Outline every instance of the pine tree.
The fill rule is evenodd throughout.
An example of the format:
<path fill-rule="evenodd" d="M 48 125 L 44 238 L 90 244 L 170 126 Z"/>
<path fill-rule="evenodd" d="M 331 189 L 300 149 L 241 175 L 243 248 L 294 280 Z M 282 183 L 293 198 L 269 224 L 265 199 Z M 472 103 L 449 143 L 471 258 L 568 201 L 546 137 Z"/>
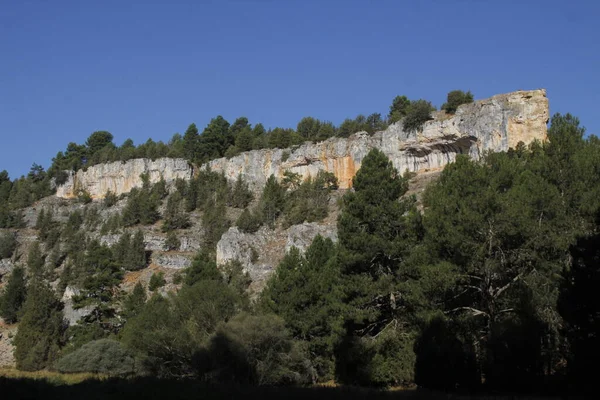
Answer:
<path fill-rule="evenodd" d="M 7 323 L 11 324 L 17 322 L 19 319 L 19 315 L 26 298 L 27 289 L 26 288 L 25 276 L 23 268 L 16 266 L 12 271 L 4 290 L 4 291 L 0 297 L 0 315 Z"/>
<path fill-rule="evenodd" d="M 149 290 L 154 292 L 155 291 L 166 284 L 166 281 L 164 277 L 164 273 L 162 272 L 158 272 L 160 273 L 153 273 L 150 279 L 148 288 Z"/>
<path fill-rule="evenodd" d="M 44 260 L 43 255 L 41 251 L 39 243 L 36 240 L 30 247 L 28 253 L 27 262 L 27 266 L 29 271 L 32 275 L 40 277 L 44 275 Z"/>
<path fill-rule="evenodd" d="M 317 235 L 303 257 L 295 246 L 287 253 L 261 295 L 261 304 L 267 311 L 275 313 L 284 319 L 294 338 L 305 342 L 314 365 L 321 380 L 328 380 L 333 377 L 334 367 L 334 349 L 343 333 L 344 312 L 342 283 L 336 249 L 331 239 L 325 239 Z"/>
<path fill-rule="evenodd" d="M 200 281 L 211 280 L 222 280 L 223 278 L 217 267 L 216 261 L 214 256 L 205 251 L 200 251 L 195 257 L 192 262 L 192 265 L 186 270 L 185 285 L 191 286 Z"/>
<path fill-rule="evenodd" d="M 165 246 L 167 250 L 178 250 L 182 244 L 174 231 L 170 231 L 167 235 L 165 242 Z"/>
<path fill-rule="evenodd" d="M 144 268 L 147 264 L 146 254 L 144 240 L 144 235 L 142 231 L 138 229 L 131 240 L 131 246 L 127 254 L 127 258 L 126 269 L 132 270 L 136 270 Z"/>
<path fill-rule="evenodd" d="M 147 296 L 144 288 L 139 281 L 135 286 L 131 294 L 128 295 L 123 302 L 123 314 L 125 318 L 129 319 L 134 317 L 139 314 L 143 307 L 146 301 Z"/>
<path fill-rule="evenodd" d="M 27 299 L 23 308 L 23 314 L 19 325 L 19 329 L 14 340 L 17 369 L 30 371 L 39 370 L 50 366 L 58 357 L 65 327 L 62 310 L 63 306 L 49 286 L 38 278 L 34 278 L 28 287 Z"/>
<path fill-rule="evenodd" d="M 176 191 L 168 198 L 166 209 L 164 214 L 162 230 L 164 232 L 168 232 L 177 229 L 184 229 L 188 227 L 190 223 L 187 215 L 184 209 L 183 198 L 180 192 Z"/>
<path fill-rule="evenodd" d="M 283 212 L 285 204 L 285 190 L 277 181 L 274 175 L 271 175 L 268 179 L 264 188 L 260 202 L 260 210 L 264 219 L 265 223 L 272 227 L 274 227 L 277 217 Z"/>

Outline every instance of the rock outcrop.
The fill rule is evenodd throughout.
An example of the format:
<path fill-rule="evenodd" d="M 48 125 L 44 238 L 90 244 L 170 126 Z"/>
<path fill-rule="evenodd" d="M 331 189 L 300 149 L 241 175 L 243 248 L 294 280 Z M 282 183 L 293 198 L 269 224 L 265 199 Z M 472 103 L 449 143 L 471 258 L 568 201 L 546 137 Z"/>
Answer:
<path fill-rule="evenodd" d="M 95 199 L 104 197 L 109 190 L 118 195 L 129 192 L 132 188 L 141 187 L 143 183 L 141 175 L 147 173 L 151 184 L 158 182 L 162 178 L 168 183 L 180 179 L 189 180 L 192 176 L 193 170 L 190 164 L 184 159 L 161 158 L 156 160 L 142 159 L 135 159 L 124 162 L 116 162 L 95 165 L 84 170 L 80 170 L 75 173 L 71 172 L 64 184 L 57 187 L 56 196 L 63 198 L 75 198 L 81 190 L 85 190 Z"/>
<path fill-rule="evenodd" d="M 251 288 L 254 292 L 260 291 L 264 286 L 266 282 L 287 251 L 293 246 L 304 252 L 318 234 L 337 242 L 337 230 L 335 225 L 314 223 L 305 223 L 292 226 L 285 230 L 272 230 L 264 226 L 255 233 L 244 233 L 239 231 L 237 227 L 233 227 L 224 233 L 217 245 L 216 252 L 217 265 L 223 265 L 232 261 L 240 261 L 244 271 L 248 273 L 252 281 Z"/>
<path fill-rule="evenodd" d="M 425 123 L 421 132 L 404 132 L 401 122 L 391 125 L 387 130 L 370 135 L 364 132 L 355 134 L 348 138 L 332 138 L 320 143 L 307 143 L 291 149 L 269 149 L 246 152 L 230 159 L 220 158 L 207 163 L 212 170 L 222 172 L 233 181 L 241 173 L 253 189 L 260 189 L 271 174 L 281 178 L 286 170 L 297 173 L 304 177 L 314 176 L 321 170 L 332 172 L 338 179 L 341 189 L 350 188 L 353 177 L 360 167 L 362 160 L 372 148 L 378 148 L 387 155 L 399 171 L 421 172 L 439 169 L 454 161 L 458 154 L 467 154 L 476 160 L 487 151 L 505 151 L 521 142 L 528 144 L 536 140 L 544 141 L 546 137 L 547 123 L 549 117 L 548 102 L 545 90 L 531 90 L 499 95 L 459 107 L 455 115 L 448 115 L 443 112 L 436 112 L 433 120 Z"/>

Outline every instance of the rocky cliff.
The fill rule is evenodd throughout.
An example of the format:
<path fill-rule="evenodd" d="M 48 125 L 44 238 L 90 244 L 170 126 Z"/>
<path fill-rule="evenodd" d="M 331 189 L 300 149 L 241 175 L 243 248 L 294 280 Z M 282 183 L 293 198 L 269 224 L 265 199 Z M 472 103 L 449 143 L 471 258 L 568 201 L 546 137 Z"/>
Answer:
<path fill-rule="evenodd" d="M 80 170 L 75 173 L 71 172 L 65 184 L 58 186 L 56 196 L 63 198 L 75 198 L 81 190 L 85 190 L 94 198 L 103 198 L 109 190 L 117 195 L 128 192 L 134 188 L 142 186 L 141 174 L 148 174 L 149 180 L 151 184 L 158 182 L 162 178 L 168 183 L 179 178 L 189 180 L 192 175 L 192 167 L 186 160 L 182 159 L 161 158 L 156 160 L 142 159 L 135 159 L 124 162 L 115 162 L 91 166 L 85 170 Z"/>
<path fill-rule="evenodd" d="M 285 171 L 295 172 L 304 177 L 315 176 L 319 170 L 326 170 L 335 174 L 342 189 L 350 188 L 353 178 L 363 159 L 372 148 L 378 148 L 388 156 L 399 171 L 422 172 L 440 169 L 455 159 L 457 154 L 467 154 L 477 160 L 485 151 L 505 151 L 521 142 L 528 144 L 535 140 L 546 140 L 546 125 L 549 117 L 548 102 L 545 90 L 531 90 L 498 95 L 459 107 L 455 115 L 448 115 L 444 112 L 435 112 L 433 121 L 426 122 L 421 132 L 405 132 L 401 123 L 392 124 L 387 130 L 370 135 L 364 132 L 357 133 L 348 138 L 332 138 L 320 143 L 308 143 L 289 149 L 267 149 L 245 152 L 235 157 L 216 159 L 203 166 L 223 173 L 233 181 L 241 173 L 253 189 L 259 190 L 271 174 L 281 178 Z M 167 183 L 178 178 L 189 179 L 192 175 L 192 167 L 183 159 L 160 158 L 154 161 L 142 159 L 96 165 L 69 175 L 67 182 L 57 188 L 57 197 L 75 198 L 80 190 L 85 190 L 94 198 L 102 198 L 108 190 L 120 195 L 142 185 L 141 174 L 148 173 L 152 184 L 163 178 Z"/>
<path fill-rule="evenodd" d="M 459 107 L 455 115 L 448 115 L 444 112 L 435 112 L 433 121 L 426 122 L 421 132 L 404 132 L 401 122 L 391 125 L 387 130 L 370 135 L 364 132 L 355 134 L 348 138 L 334 138 L 318 143 L 307 143 L 291 149 L 268 149 L 247 152 L 229 159 L 221 158 L 207 163 L 213 171 L 222 171 L 230 179 L 235 179 L 241 173 L 254 189 L 261 188 L 271 174 L 281 178 L 286 170 L 297 173 L 304 177 L 316 175 L 319 170 L 326 170 L 336 175 L 342 189 L 349 188 L 362 160 L 372 148 L 378 148 L 387 155 L 399 171 L 421 172 L 439 169 L 454 161 L 457 154 L 467 154 L 476 160 L 486 151 L 505 151 L 521 142 L 528 144 L 536 140 L 546 140 L 546 126 L 549 116 L 548 102 L 545 90 L 531 90 L 499 95 Z"/>

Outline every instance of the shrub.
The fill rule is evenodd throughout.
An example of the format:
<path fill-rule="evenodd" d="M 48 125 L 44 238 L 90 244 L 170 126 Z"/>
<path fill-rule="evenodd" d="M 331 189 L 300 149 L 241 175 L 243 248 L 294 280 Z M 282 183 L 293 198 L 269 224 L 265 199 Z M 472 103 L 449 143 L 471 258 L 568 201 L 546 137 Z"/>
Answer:
<path fill-rule="evenodd" d="M 405 131 L 409 132 L 413 132 L 419 130 L 423 125 L 427 121 L 432 119 L 431 112 L 435 110 L 431 103 L 425 100 L 412 101 L 406 115 L 403 120 L 403 126 Z"/>
<path fill-rule="evenodd" d="M 235 316 L 229 322 L 220 325 L 211 341 L 208 352 L 209 364 L 201 358 L 200 371 L 208 374 L 219 382 L 232 381 L 237 383 L 263 385 L 277 385 L 311 383 L 311 373 L 309 364 L 297 345 L 291 338 L 282 319 L 274 315 L 264 315 L 254 316 L 243 313 Z"/>
<path fill-rule="evenodd" d="M 450 114 L 454 114 L 460 105 L 465 104 L 472 103 L 474 100 L 473 95 L 470 91 L 464 92 L 460 90 L 453 90 L 447 94 L 447 102 L 442 105 L 441 109 L 445 111 Z"/>
<path fill-rule="evenodd" d="M 106 192 L 104 200 L 104 206 L 108 208 L 112 207 L 113 206 L 117 203 L 118 199 L 117 195 L 111 191 L 110 190 Z"/>
<path fill-rule="evenodd" d="M 166 283 L 163 272 L 159 272 L 158 274 L 154 272 L 150 279 L 149 284 L 149 289 L 150 291 L 154 291 L 159 288 L 164 286 Z"/>
<path fill-rule="evenodd" d="M 247 233 L 253 233 L 257 231 L 262 224 L 262 219 L 260 215 L 255 211 L 253 212 L 246 208 L 242 213 L 238 219 L 236 225 L 240 231 Z"/>
<path fill-rule="evenodd" d="M 55 368 L 60 372 L 65 373 L 79 373 L 83 372 L 98 373 L 113 375 L 132 375 L 135 371 L 135 359 L 119 342 L 108 339 L 100 339 L 86 344 L 77 350 L 63 357 L 55 364 Z"/>
<path fill-rule="evenodd" d="M 181 243 L 177 235 L 174 231 L 170 231 L 167 235 L 165 242 L 165 247 L 166 245 L 167 250 L 176 250 L 180 248 L 181 244 Z"/>
<path fill-rule="evenodd" d="M 92 200 L 90 193 L 85 190 L 80 190 L 78 193 L 77 197 L 79 202 L 83 204 L 89 204 Z"/>

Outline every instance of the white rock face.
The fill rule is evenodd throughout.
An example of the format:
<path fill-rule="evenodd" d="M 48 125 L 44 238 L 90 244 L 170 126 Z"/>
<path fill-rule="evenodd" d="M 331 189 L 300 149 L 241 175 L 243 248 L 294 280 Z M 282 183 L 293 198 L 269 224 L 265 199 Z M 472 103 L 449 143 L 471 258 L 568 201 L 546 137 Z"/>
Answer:
<path fill-rule="evenodd" d="M 85 190 L 95 199 L 104 197 L 109 190 L 118 195 L 129 192 L 132 188 L 141 187 L 143 183 L 140 175 L 147 173 L 151 184 L 159 182 L 162 177 L 168 184 L 178 179 L 190 180 L 193 170 L 189 163 L 183 159 L 161 158 L 153 161 L 148 159 L 135 159 L 124 162 L 116 162 L 91 166 L 85 170 L 80 170 L 75 173 L 71 172 L 66 183 L 57 187 L 57 196 L 64 198 L 75 198 L 81 190 Z"/>
<path fill-rule="evenodd" d="M 75 325 L 79 320 L 81 318 L 88 315 L 93 311 L 94 307 L 92 306 L 86 306 L 79 308 L 74 308 L 73 303 L 72 297 L 80 294 L 80 290 L 76 288 L 68 286 L 65 291 L 61 300 L 64 304 L 63 310 L 65 319 L 69 325 Z"/>
<path fill-rule="evenodd" d="M 387 155 L 399 171 L 421 172 L 439 169 L 454 161 L 458 154 L 467 154 L 476 160 L 486 151 L 505 151 L 521 142 L 528 144 L 536 140 L 543 141 L 547 138 L 548 104 L 545 89 L 504 94 L 459 107 L 455 115 L 450 116 L 442 112 L 435 113 L 434 120 L 425 123 L 422 132 L 404 132 L 401 122 L 391 125 L 387 130 L 370 135 L 364 132 L 355 134 L 348 138 L 331 138 L 321 143 L 307 143 L 291 149 L 268 149 L 246 152 L 230 159 L 222 158 L 207 163 L 213 171 L 223 172 L 229 180 L 235 180 L 239 174 L 243 175 L 253 189 L 260 190 L 271 174 L 281 178 L 286 170 L 297 173 L 304 177 L 314 176 L 321 170 L 332 172 L 337 178 L 342 189 L 351 187 L 352 179 L 360 167 L 362 160 L 372 148 L 377 148 Z"/>
<path fill-rule="evenodd" d="M 241 262 L 244 272 L 248 273 L 252 281 L 251 288 L 258 292 L 262 288 L 287 251 L 294 245 L 303 253 L 318 234 L 337 242 L 337 231 L 335 226 L 315 223 L 305 223 L 292 226 L 286 230 L 280 231 L 274 231 L 264 226 L 255 233 L 244 233 L 239 231 L 237 227 L 233 227 L 224 233 L 217 245 L 216 254 L 217 264 L 222 265 L 235 260 Z"/>

